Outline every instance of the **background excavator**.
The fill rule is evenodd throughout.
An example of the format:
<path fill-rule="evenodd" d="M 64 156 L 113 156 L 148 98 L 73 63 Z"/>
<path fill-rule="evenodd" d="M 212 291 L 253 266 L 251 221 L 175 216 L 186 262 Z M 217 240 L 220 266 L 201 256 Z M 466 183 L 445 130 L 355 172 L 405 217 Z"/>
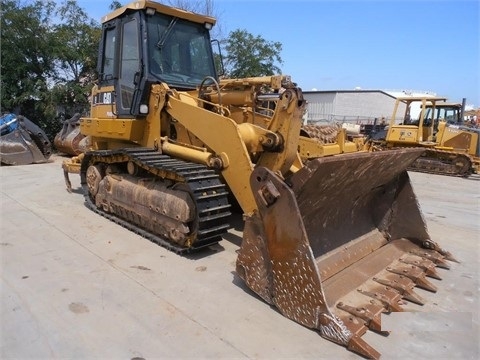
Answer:
<path fill-rule="evenodd" d="M 47 162 L 51 155 L 51 144 L 47 136 L 43 130 L 31 121 L 23 116 L 10 113 L 0 116 L 0 158 L 1 164 L 8 165 L 22 165 Z"/>
<path fill-rule="evenodd" d="M 235 208 L 240 208 L 245 220 L 243 240 L 238 252 L 236 272 L 254 292 L 290 319 L 316 330 L 324 337 L 366 357 L 377 358 L 381 355 L 360 337 L 369 329 L 381 332 L 380 316 L 384 312 L 402 310 L 402 299 L 422 304 L 423 300 L 413 287 L 436 291 L 435 285 L 424 276 L 437 276 L 435 266 L 447 267 L 453 257 L 430 238 L 406 170 L 424 149 L 402 149 L 394 151 L 366 152 L 354 142 L 348 141 L 344 131 L 339 130 L 326 141 L 323 130 L 301 127 L 305 104 L 301 89 L 285 75 L 237 79 L 218 79 L 209 33 L 216 19 L 148 1 L 136 1 L 104 16 L 98 67 L 99 81 L 93 89 L 90 116 L 80 118 L 80 132 L 88 138 L 89 150 L 62 163 L 68 190 L 72 190 L 68 173 L 79 173 L 87 207 L 101 215 L 179 254 L 197 251 L 221 241 Z"/>
<path fill-rule="evenodd" d="M 410 170 L 444 175 L 459 176 L 465 177 L 480 171 L 480 144 L 479 140 L 480 130 L 463 125 L 463 112 L 465 101 L 461 103 L 454 103 L 446 102 L 446 98 L 421 96 L 414 97 L 399 97 L 396 101 L 388 129 L 378 133 L 367 143 L 367 147 L 374 150 L 404 147 L 419 147 L 426 151 L 411 165 Z M 420 105 L 420 111 L 417 119 L 411 119 L 412 106 Z M 398 113 L 399 103 L 406 103 L 404 115 Z"/>

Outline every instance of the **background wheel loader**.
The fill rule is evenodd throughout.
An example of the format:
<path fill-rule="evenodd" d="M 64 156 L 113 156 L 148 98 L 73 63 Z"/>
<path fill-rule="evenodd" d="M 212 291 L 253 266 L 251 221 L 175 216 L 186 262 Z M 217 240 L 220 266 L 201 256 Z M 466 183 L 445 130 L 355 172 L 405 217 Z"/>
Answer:
<path fill-rule="evenodd" d="M 322 336 L 366 357 L 377 358 L 381 355 L 360 338 L 368 329 L 381 332 L 380 317 L 383 312 L 401 311 L 403 299 L 423 304 L 422 297 L 413 290 L 416 285 L 435 292 L 435 285 L 424 276 L 436 276 L 435 266 L 447 266 L 451 255 L 430 238 L 406 171 L 424 149 L 409 149 L 369 153 L 347 141 L 341 130 L 326 143 L 320 142 L 312 129 L 301 129 L 305 104 L 301 89 L 286 76 L 217 80 L 209 33 L 215 19 L 148 1 L 135 1 L 104 17 L 98 67 L 99 81 L 93 89 L 90 116 L 80 118 L 80 132 L 89 138 L 90 150 L 62 163 L 68 188 L 72 187 L 67 174 L 79 172 L 87 206 L 94 211 L 177 253 L 198 251 L 220 241 L 227 230 L 234 203 L 242 209 L 245 221 L 243 241 L 238 252 L 237 273 L 252 290 L 290 319 L 318 331 Z"/>
<path fill-rule="evenodd" d="M 47 161 L 51 155 L 51 144 L 45 132 L 31 121 L 23 116 L 12 114 L 4 114 L 0 119 L 0 129 L 1 133 L 0 142 L 0 158 L 1 164 L 10 165 L 23 165 L 35 163 L 43 163 Z"/>
<path fill-rule="evenodd" d="M 367 142 L 367 147 L 374 150 L 404 147 L 419 147 L 426 151 L 411 165 L 410 170 L 444 175 L 459 176 L 465 177 L 480 171 L 480 144 L 479 140 L 480 130 L 467 127 L 462 124 L 463 111 L 465 102 L 461 103 L 448 103 L 445 98 L 419 96 L 415 97 L 399 97 L 396 101 L 388 129 L 376 134 L 374 138 Z M 420 105 L 419 119 L 412 119 L 411 114 L 414 105 Z M 405 114 L 398 114 L 399 103 L 405 103 Z"/>

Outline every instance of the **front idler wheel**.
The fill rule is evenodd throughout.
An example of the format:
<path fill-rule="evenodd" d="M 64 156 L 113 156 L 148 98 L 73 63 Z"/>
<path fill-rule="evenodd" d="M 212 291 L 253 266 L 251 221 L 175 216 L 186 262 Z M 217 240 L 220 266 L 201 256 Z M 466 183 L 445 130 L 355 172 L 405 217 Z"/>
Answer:
<path fill-rule="evenodd" d="M 103 174 L 101 167 L 98 165 L 92 165 L 90 166 L 89 166 L 86 172 L 86 180 L 89 191 L 90 194 L 92 198 L 95 198 L 96 194 L 98 193 L 100 181 L 101 181 L 103 177 L 102 172 Z"/>

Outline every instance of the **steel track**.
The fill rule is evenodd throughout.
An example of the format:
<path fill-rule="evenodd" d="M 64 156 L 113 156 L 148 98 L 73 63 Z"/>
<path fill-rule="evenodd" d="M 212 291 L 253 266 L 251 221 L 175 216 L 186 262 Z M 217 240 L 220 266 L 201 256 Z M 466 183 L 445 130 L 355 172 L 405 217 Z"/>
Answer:
<path fill-rule="evenodd" d="M 432 153 L 433 156 L 420 156 L 407 170 L 418 172 L 440 175 L 444 175 L 458 177 L 467 177 L 473 173 L 472 161 L 469 155 L 456 152 L 446 151 L 434 149 L 426 149 L 426 153 Z M 451 162 L 457 160 L 457 164 L 460 162 L 464 164 L 460 167 Z M 447 159 L 452 156 L 456 157 L 453 160 Z"/>
<path fill-rule="evenodd" d="M 218 243 L 230 226 L 227 222 L 228 218 L 231 214 L 227 188 L 221 181 L 219 175 L 213 170 L 203 165 L 176 159 L 150 148 L 129 148 L 131 149 L 105 150 L 87 152 L 81 166 L 81 184 L 84 190 L 86 206 L 93 211 L 159 245 L 177 253 L 187 253 L 197 251 L 202 248 Z M 106 212 L 95 205 L 89 193 L 86 178 L 86 170 L 90 165 L 98 163 L 115 164 L 128 162 L 129 160 L 139 167 L 158 177 L 171 179 L 189 190 L 196 205 L 197 211 L 196 232 L 191 246 L 184 247 L 136 225 L 111 213 Z"/>

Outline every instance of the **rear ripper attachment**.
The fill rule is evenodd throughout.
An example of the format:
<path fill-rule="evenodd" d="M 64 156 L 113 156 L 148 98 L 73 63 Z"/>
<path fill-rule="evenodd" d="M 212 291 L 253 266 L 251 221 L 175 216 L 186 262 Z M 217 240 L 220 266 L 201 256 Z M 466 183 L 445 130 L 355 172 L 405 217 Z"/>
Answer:
<path fill-rule="evenodd" d="M 309 162 L 291 177 L 284 180 L 266 168 L 256 168 L 251 177 L 251 185 L 259 211 L 246 218 L 244 237 L 237 261 L 237 272 L 247 285 L 268 303 L 276 306 L 283 315 L 305 326 L 318 330 L 321 336 L 368 358 L 379 358 L 381 354 L 360 338 L 368 329 L 384 334 L 381 329 L 380 317 L 383 312 L 403 311 L 402 304 L 405 300 L 420 304 L 425 302 L 414 290 L 415 286 L 435 293 L 436 287 L 427 277 L 439 278 L 435 266 L 449 268 L 446 260 L 455 260 L 448 252 L 442 249 L 430 238 L 406 169 L 423 151 L 418 149 L 405 149 L 396 151 L 368 153 L 319 158 Z"/>

